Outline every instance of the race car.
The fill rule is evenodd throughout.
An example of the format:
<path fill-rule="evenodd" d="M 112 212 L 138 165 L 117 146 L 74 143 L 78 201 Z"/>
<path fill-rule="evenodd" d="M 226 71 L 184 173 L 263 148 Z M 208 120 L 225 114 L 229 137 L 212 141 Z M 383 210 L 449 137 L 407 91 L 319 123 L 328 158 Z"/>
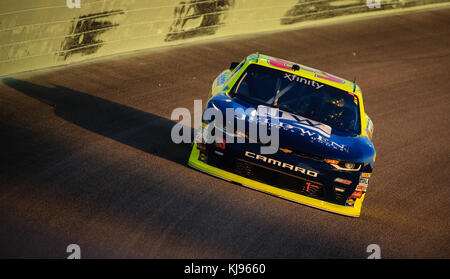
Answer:
<path fill-rule="evenodd" d="M 355 83 L 316 69 L 292 62 L 262 54 L 255 53 L 248 56 L 240 63 L 234 62 L 214 80 L 202 121 L 202 126 L 195 138 L 189 159 L 188 165 L 198 170 L 241 185 L 295 202 L 324 210 L 348 216 L 359 217 L 374 165 L 376 154 L 372 139 L 374 126 L 369 116 L 365 113 L 361 89 Z M 268 142 L 258 137 L 258 133 L 252 133 L 253 125 L 257 129 L 267 128 L 266 134 L 277 135 Z M 206 111 L 221 113 L 226 116 L 219 117 L 210 112 L 206 118 Z"/>

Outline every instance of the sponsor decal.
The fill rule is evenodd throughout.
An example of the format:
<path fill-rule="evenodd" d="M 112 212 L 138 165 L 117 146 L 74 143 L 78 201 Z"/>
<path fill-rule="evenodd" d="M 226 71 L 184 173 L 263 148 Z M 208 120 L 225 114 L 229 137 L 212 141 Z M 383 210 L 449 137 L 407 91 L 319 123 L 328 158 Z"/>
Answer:
<path fill-rule="evenodd" d="M 368 187 L 369 179 L 370 178 L 364 177 L 360 177 L 358 186 L 356 187 L 356 191 L 366 192 Z"/>
<path fill-rule="evenodd" d="M 347 185 L 349 185 L 353 182 L 352 181 L 340 178 L 337 178 L 333 181 Z"/>
<path fill-rule="evenodd" d="M 362 185 L 358 185 L 355 190 L 357 191 L 366 192 L 367 190 L 367 186 Z"/>
<path fill-rule="evenodd" d="M 369 180 L 368 178 L 362 177 L 359 179 L 359 185 L 361 185 L 368 186 Z"/>
<path fill-rule="evenodd" d="M 357 190 L 353 192 L 351 196 L 347 199 L 345 206 L 354 207 L 354 206 L 356 199 L 360 199 L 362 196 L 363 192 Z"/>
<path fill-rule="evenodd" d="M 246 150 L 245 155 L 245 156 L 256 160 L 262 161 L 268 164 L 277 166 L 283 168 L 288 169 L 292 171 L 297 172 L 313 177 L 318 177 L 318 172 L 313 171 L 297 166 L 290 164 L 265 156 L 247 151 Z"/>
<path fill-rule="evenodd" d="M 363 173 L 365 172 L 361 173 L 361 177 L 363 177 L 370 178 L 371 177 L 371 173 Z"/>
<path fill-rule="evenodd" d="M 356 198 L 353 198 L 351 197 L 347 199 L 345 206 L 352 207 L 354 207 L 355 202 Z"/>
<path fill-rule="evenodd" d="M 278 118 L 278 120 L 286 120 L 279 123 L 280 127 L 288 130 L 295 129 L 299 129 L 299 133 L 305 134 L 311 137 L 315 134 L 318 134 L 327 138 L 331 137 L 331 127 L 325 124 L 297 115 L 296 115 L 280 110 L 279 111 L 278 115 L 270 112 L 271 108 L 263 105 L 259 105 L 257 111 L 259 117 L 266 122 L 268 122 L 268 119 L 263 119 L 268 117 L 273 118 Z"/>
<path fill-rule="evenodd" d="M 314 87 L 317 90 L 324 86 L 324 85 L 319 83 L 319 82 L 302 77 L 292 74 L 285 73 L 284 76 L 285 79 L 287 79 L 292 82 L 295 81 L 299 83 L 302 83 L 306 85 Z"/>
<path fill-rule="evenodd" d="M 301 136 L 309 138 L 311 142 L 316 142 L 340 151 L 349 152 L 347 145 L 337 143 L 329 139 L 331 135 L 332 128 L 325 124 L 297 115 L 292 114 L 278 109 L 278 114 L 269 113 L 271 108 L 263 105 L 259 105 L 257 110 L 260 123 L 268 124 L 270 127 L 277 125 L 268 120 L 271 119 L 278 118 L 278 125 L 274 128 L 283 129 L 287 131 L 297 132 Z M 249 117 L 249 122 L 257 122 L 258 121 L 256 117 Z"/>
<path fill-rule="evenodd" d="M 362 192 L 358 191 L 354 191 L 352 195 L 350 196 L 353 198 L 361 198 L 362 196 Z"/>

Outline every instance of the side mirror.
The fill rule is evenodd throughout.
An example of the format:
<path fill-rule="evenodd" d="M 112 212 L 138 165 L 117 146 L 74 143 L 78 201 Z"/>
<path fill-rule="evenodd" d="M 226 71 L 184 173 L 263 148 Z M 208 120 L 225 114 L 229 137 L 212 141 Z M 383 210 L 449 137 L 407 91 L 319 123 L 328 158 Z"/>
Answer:
<path fill-rule="evenodd" d="M 239 62 L 232 62 L 229 68 L 231 70 L 235 69 L 239 64 Z"/>

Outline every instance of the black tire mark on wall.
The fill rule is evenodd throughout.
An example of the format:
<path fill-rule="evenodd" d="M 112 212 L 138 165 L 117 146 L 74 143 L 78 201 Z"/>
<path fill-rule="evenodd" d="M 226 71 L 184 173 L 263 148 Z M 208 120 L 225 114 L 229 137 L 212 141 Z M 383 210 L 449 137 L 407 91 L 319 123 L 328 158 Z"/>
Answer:
<path fill-rule="evenodd" d="M 192 0 L 187 2 L 182 1 L 174 8 L 174 20 L 164 41 L 170 41 L 190 38 L 207 35 L 213 35 L 220 26 L 224 24 L 224 20 L 228 11 L 234 7 L 235 1 L 233 0 L 218 0 L 214 1 L 196 0 Z M 186 30 L 186 24 L 190 21 L 200 21 L 195 27 L 187 28 Z"/>
<path fill-rule="evenodd" d="M 104 19 L 108 17 L 119 14 L 124 14 L 124 10 L 115 10 L 111 11 L 107 11 L 91 14 L 80 16 L 74 19 L 72 25 L 71 32 L 64 40 L 61 45 L 61 50 L 59 55 L 65 60 L 72 55 L 78 53 L 82 55 L 89 55 L 95 53 L 103 45 L 104 41 L 98 38 L 101 34 L 120 25 Z"/>
<path fill-rule="evenodd" d="M 441 0 L 422 0 L 409 2 L 398 0 L 381 0 L 381 8 L 369 8 L 367 5 L 367 0 L 345 1 L 332 1 L 326 0 L 309 3 L 312 0 L 300 0 L 285 13 L 284 17 L 279 20 L 282 25 L 292 24 L 308 20 L 322 19 L 351 14 L 375 11 L 416 6 L 439 2 L 446 2 Z"/>

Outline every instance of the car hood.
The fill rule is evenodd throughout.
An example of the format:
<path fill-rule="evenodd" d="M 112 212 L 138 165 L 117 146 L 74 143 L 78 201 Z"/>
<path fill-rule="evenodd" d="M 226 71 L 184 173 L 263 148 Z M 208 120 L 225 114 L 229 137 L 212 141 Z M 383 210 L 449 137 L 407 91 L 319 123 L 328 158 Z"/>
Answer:
<path fill-rule="evenodd" d="M 375 153 L 374 147 L 371 141 L 365 136 L 353 136 L 339 131 L 335 131 L 328 125 L 291 113 L 262 105 L 251 104 L 241 100 L 233 99 L 224 94 L 218 94 L 211 99 L 208 103 L 208 107 L 220 110 L 225 118 L 227 108 L 232 108 L 235 113 L 235 118 L 244 119 L 246 124 L 246 131 L 248 131 L 249 124 L 266 124 L 270 131 L 274 131 L 273 128 L 278 128 L 279 134 L 279 148 L 287 149 L 319 157 L 346 161 L 363 163 L 371 161 Z"/>

